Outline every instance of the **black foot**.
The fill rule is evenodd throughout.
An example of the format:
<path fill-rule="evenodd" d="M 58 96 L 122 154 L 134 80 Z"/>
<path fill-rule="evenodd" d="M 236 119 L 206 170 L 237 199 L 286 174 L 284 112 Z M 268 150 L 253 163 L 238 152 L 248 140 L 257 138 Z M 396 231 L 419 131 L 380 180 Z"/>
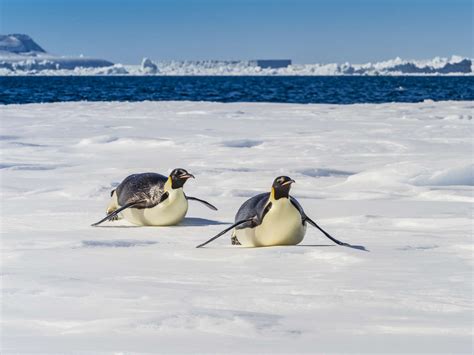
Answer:
<path fill-rule="evenodd" d="M 234 237 L 231 237 L 231 244 L 234 245 L 241 245 L 241 244 L 238 240 L 236 236 L 232 236 Z"/>

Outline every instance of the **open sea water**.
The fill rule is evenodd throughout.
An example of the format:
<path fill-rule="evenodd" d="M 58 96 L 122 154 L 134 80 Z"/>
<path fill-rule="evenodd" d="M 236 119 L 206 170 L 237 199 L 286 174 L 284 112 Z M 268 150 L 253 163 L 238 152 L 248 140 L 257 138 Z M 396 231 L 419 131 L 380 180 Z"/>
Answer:
<path fill-rule="evenodd" d="M 152 101 L 175 100 L 229 102 L 318 103 L 343 104 L 398 102 L 418 102 L 430 99 L 435 101 L 448 100 L 474 100 L 474 76 L 297 76 L 234 76 L 230 77 L 214 76 L 60 76 L 24 76 L 20 77 L 0 77 L 0 104 L 19 104 L 76 101 Z"/>

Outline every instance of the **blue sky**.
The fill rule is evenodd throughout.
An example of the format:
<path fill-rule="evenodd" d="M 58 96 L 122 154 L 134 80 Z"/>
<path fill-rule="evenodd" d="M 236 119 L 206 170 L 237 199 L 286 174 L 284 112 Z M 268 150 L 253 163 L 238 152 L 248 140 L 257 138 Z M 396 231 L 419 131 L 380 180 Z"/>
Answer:
<path fill-rule="evenodd" d="M 472 56 L 473 11 L 471 0 L 249 0 L 81 0 L 0 0 L 0 33 L 25 33 L 30 35 L 44 48 L 55 54 L 95 56 L 127 64 L 138 63 L 144 55 L 155 60 L 186 59 L 229 59 L 290 58 L 299 63 L 332 62 L 350 62 L 357 63 L 401 57 L 418 59 L 453 55 Z"/>

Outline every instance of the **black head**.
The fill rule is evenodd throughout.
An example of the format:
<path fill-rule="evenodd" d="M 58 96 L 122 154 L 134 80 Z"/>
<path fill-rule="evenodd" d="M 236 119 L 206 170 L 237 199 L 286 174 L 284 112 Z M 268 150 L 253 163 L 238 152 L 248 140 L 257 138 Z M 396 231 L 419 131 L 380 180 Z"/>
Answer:
<path fill-rule="evenodd" d="M 175 189 L 183 187 L 184 183 L 190 178 L 194 178 L 194 176 L 186 171 L 185 169 L 178 168 L 176 169 L 175 169 L 170 173 L 169 178 L 171 181 L 171 186 L 174 190 Z"/>
<path fill-rule="evenodd" d="M 294 180 L 287 176 L 278 176 L 274 181 L 272 187 L 272 193 L 273 197 L 277 200 L 281 198 L 287 198 L 289 197 L 289 193 L 291 186 L 291 184 L 295 182 Z"/>

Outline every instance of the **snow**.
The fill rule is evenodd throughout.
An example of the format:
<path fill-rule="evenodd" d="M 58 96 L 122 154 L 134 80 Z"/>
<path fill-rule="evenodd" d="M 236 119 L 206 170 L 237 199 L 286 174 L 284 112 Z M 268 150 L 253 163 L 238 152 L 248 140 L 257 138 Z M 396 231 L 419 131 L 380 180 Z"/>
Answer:
<path fill-rule="evenodd" d="M 68 76 L 75 75 L 224 75 L 228 76 L 239 75 L 461 75 L 473 75 L 473 59 L 455 55 L 450 58 L 437 57 L 427 60 L 405 60 L 398 57 L 394 59 L 376 63 L 356 64 L 347 63 L 341 64 L 336 63 L 322 64 L 296 64 L 280 68 L 261 68 L 256 60 L 213 60 L 191 61 L 160 61 L 156 62 L 148 58 L 143 58 L 141 65 L 131 65 L 115 64 L 107 60 L 84 57 L 82 54 L 76 57 L 72 56 L 59 56 L 48 53 L 30 37 L 24 34 L 0 35 L 0 76 L 15 75 L 64 75 Z"/>
<path fill-rule="evenodd" d="M 141 70 L 143 73 L 154 74 L 158 73 L 158 66 L 152 61 L 148 58 L 143 58 L 141 65 Z"/>
<path fill-rule="evenodd" d="M 2 353 L 60 352 L 263 353 L 349 353 L 472 353 L 472 233 L 473 167 L 472 162 L 473 102 L 426 102 L 414 104 L 307 105 L 258 103 L 153 102 L 88 102 L 0 106 L 1 133 Z M 365 246 L 369 252 L 334 245 L 311 226 L 301 246 L 247 249 L 230 245 L 230 234 L 199 250 L 194 247 L 228 226 L 241 203 L 258 192 L 268 191 L 274 177 L 284 173 L 297 180 L 291 191 L 312 218 L 341 241 Z M 167 173 L 174 167 L 184 167 L 197 177 L 185 185 L 187 194 L 207 199 L 220 209 L 216 212 L 193 202 L 183 225 L 172 227 L 135 227 L 122 220 L 97 229 L 89 226 L 103 216 L 111 189 L 130 173 L 149 171 Z"/>
<path fill-rule="evenodd" d="M 419 176 L 414 179 L 414 183 L 418 185 L 448 186 L 455 185 L 459 185 L 474 186 L 474 164 L 469 164 L 463 166 L 451 168 L 443 169 L 427 176 Z"/>
<path fill-rule="evenodd" d="M 84 57 L 82 54 L 77 57 L 69 56 L 58 56 L 47 52 L 41 47 L 30 37 L 24 34 L 11 34 L 7 35 L 0 35 L 0 75 L 46 75 L 57 72 L 60 73 L 68 73 L 68 75 L 76 75 L 79 67 L 81 74 L 88 71 L 93 71 L 95 75 L 128 74 L 125 70 L 117 71 L 113 69 L 114 64 L 107 60 Z M 112 67 L 108 71 L 103 71 L 102 67 Z"/>
<path fill-rule="evenodd" d="M 38 45 L 32 38 L 27 35 L 23 34 L 11 34 L 9 35 L 0 35 L 0 51 L 18 54 L 36 54 L 45 53 L 45 50 Z"/>
<path fill-rule="evenodd" d="M 129 65 L 115 64 L 123 69 L 118 72 L 112 69 L 108 71 L 102 67 L 109 67 L 113 68 L 112 63 L 97 59 L 85 58 L 66 58 L 47 56 L 43 55 L 33 58 L 23 56 L 19 57 L 3 56 L 0 52 L 0 75 L 67 75 L 139 75 L 190 76 L 194 75 L 225 76 L 281 75 L 285 76 L 338 75 L 472 75 L 473 59 L 454 56 L 450 58 L 441 58 L 437 57 L 431 60 L 403 60 L 399 58 L 377 63 L 355 64 L 346 63 L 342 64 L 335 63 L 323 64 L 294 64 L 284 68 L 262 68 L 256 65 L 251 61 L 218 61 L 214 60 L 204 61 L 153 61 L 147 57 L 143 59 L 141 65 Z"/>

